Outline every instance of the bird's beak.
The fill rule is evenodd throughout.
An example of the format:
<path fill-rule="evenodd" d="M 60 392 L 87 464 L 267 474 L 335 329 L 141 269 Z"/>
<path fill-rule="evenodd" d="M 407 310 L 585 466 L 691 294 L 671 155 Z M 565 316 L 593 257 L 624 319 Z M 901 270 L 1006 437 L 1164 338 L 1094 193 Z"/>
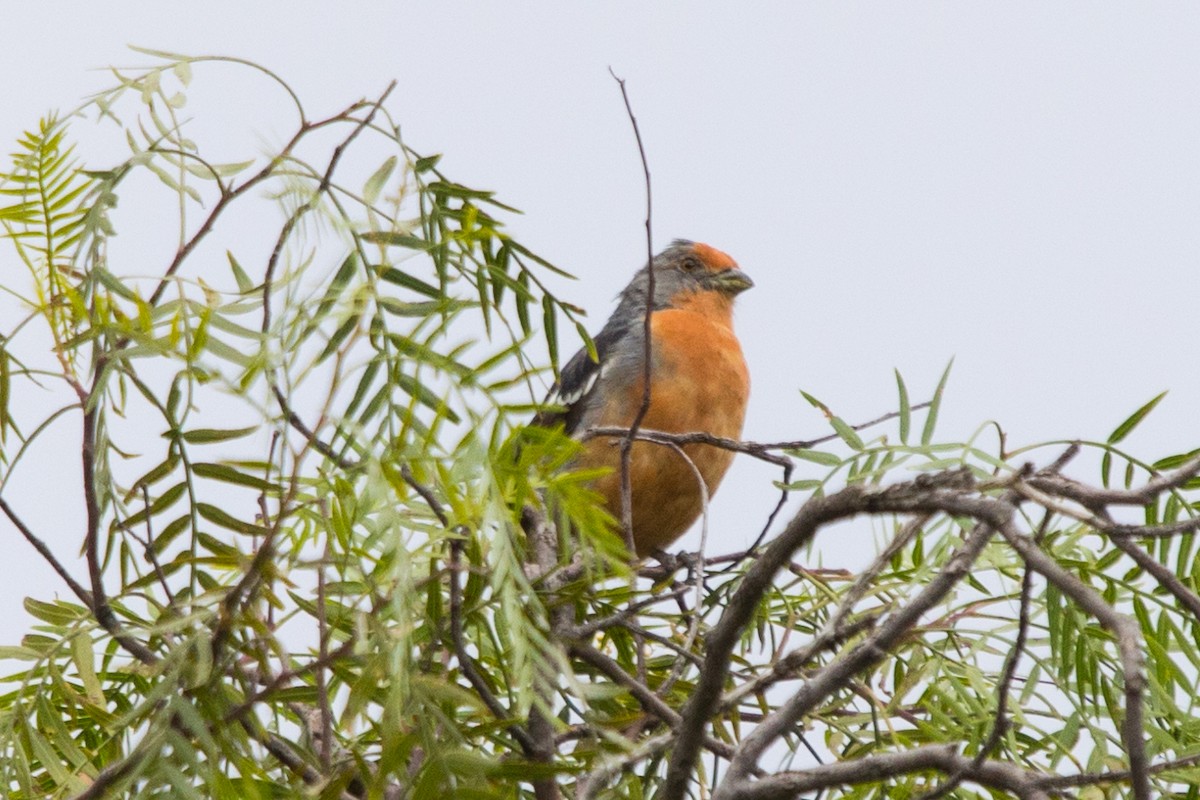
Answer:
<path fill-rule="evenodd" d="M 727 269 L 711 276 L 710 281 L 712 286 L 720 291 L 734 295 L 753 287 L 754 283 L 748 275 L 738 269 Z"/>

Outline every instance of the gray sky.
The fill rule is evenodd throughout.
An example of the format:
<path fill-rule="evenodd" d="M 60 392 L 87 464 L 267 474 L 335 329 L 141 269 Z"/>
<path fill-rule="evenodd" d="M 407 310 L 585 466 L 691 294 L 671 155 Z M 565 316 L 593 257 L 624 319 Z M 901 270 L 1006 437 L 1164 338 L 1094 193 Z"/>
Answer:
<path fill-rule="evenodd" d="M 626 79 L 646 142 L 654 183 L 654 234 L 659 247 L 678 236 L 707 241 L 731 253 L 759 285 L 739 299 L 738 325 L 755 383 L 745 437 L 760 440 L 804 438 L 829 432 L 797 390 L 815 394 L 851 423 L 895 408 L 893 367 L 904 373 L 915 401 L 927 397 L 949 358 L 957 358 L 943 414 L 943 436 L 965 438 L 988 418 L 1003 424 L 1013 446 L 1060 438 L 1102 439 L 1134 409 L 1164 388 L 1172 393 L 1128 443 L 1149 459 L 1200 445 L 1200 377 L 1190 357 L 1200 237 L 1200 5 L 1070 3 L 746 4 L 740 12 L 718 3 L 595 4 L 210 2 L 202 4 L 15 3 L 5 8 L 6 43 L 0 61 L 7 79 L 0 111 L 0 140 L 11 142 L 50 108 L 66 108 L 112 81 L 99 67 L 149 63 L 125 44 L 196 54 L 236 55 L 261 62 L 287 78 L 315 114 L 329 113 L 398 79 L 392 106 L 417 150 L 444 153 L 443 169 L 467 185 L 491 189 L 526 213 L 509 224 L 518 238 L 581 278 L 563 289 L 589 310 L 594 331 L 610 313 L 613 297 L 645 258 L 641 167 L 611 68 Z M 732 550 L 753 538 L 775 496 L 767 467 L 742 460 L 714 499 L 711 551 Z M 274 143 L 287 131 L 232 69 L 197 70 L 193 87 L 207 120 Z M 66 593 L 6 521 L 0 539 L 16 578 L 0 586 L 0 642 L 13 642 L 27 624 L 19 611 L 21 598 Z M 81 529 L 44 523 L 42 534 L 78 573 Z M 19 274 L 12 255 L 0 250 L 0 280 Z M 48 474 L 44 500 L 62 495 Z M 137 226 L 125 227 L 122 241 L 137 243 Z"/>

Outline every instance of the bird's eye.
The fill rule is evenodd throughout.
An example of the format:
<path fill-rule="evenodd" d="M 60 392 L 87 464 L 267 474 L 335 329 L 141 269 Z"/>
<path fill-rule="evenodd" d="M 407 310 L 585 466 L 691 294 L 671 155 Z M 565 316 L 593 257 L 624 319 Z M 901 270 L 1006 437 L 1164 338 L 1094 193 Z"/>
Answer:
<path fill-rule="evenodd" d="M 682 271 L 690 273 L 697 271 L 700 266 L 698 261 L 694 258 L 688 257 L 683 260 L 681 266 Z"/>

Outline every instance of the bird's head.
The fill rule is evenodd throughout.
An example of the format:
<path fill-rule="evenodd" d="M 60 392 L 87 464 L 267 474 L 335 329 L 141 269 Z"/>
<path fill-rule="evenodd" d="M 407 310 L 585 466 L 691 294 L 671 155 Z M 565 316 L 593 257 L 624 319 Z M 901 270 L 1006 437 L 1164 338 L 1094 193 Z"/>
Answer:
<path fill-rule="evenodd" d="M 712 300 L 723 306 L 731 306 L 733 297 L 754 285 L 752 281 L 729 255 L 706 244 L 678 239 L 654 258 L 654 308 L 659 309 L 684 306 L 698 299 Z M 650 280 L 649 268 L 644 266 L 634 277 L 622 294 L 622 301 L 643 306 Z"/>

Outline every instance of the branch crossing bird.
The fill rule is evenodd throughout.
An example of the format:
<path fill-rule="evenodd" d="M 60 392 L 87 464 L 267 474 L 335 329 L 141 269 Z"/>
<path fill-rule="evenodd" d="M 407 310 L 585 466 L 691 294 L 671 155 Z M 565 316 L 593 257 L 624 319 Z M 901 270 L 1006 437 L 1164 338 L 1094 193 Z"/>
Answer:
<path fill-rule="evenodd" d="M 749 375 L 732 320 L 734 297 L 754 284 L 729 255 L 708 245 L 678 239 L 653 259 L 654 291 L 649 329 L 651 341 L 650 402 L 640 430 L 678 434 L 698 432 L 735 439 L 741 435 L 749 391 Z M 583 348 L 562 369 L 548 402 L 562 409 L 539 414 L 534 424 L 550 427 L 560 423 L 567 434 L 581 437 L 592 427 L 630 427 L 643 403 L 646 300 L 650 281 L 648 267 L 643 267 L 619 296 L 617 308 L 594 340 L 598 361 Z M 703 512 L 703 497 L 695 473 L 701 473 L 710 500 L 732 461 L 734 452 L 705 444 L 682 444 L 687 460 L 672 446 L 637 440 L 631 450 L 632 536 L 638 556 L 646 556 L 664 549 L 686 532 Z M 610 467 L 611 471 L 592 482 L 613 518 L 622 519 L 620 438 L 596 437 L 588 440 L 574 465 L 578 468 Z"/>

